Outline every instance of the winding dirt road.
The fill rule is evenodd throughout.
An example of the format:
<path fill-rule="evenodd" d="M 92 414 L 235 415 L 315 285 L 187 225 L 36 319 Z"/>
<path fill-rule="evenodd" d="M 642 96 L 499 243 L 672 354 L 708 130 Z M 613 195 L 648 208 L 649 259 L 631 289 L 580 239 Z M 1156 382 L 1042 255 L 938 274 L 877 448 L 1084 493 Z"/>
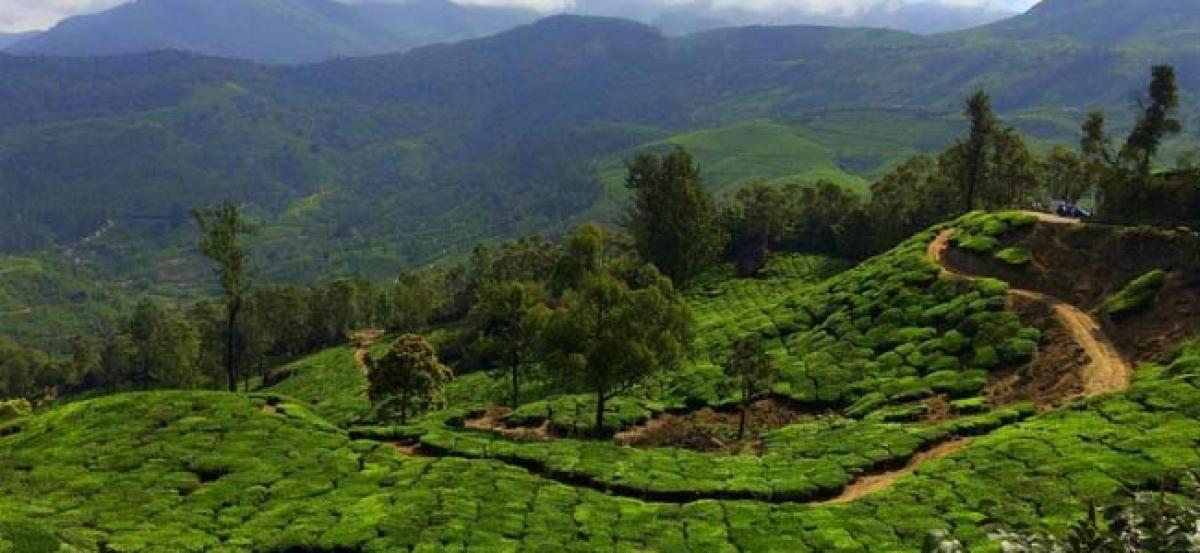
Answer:
<path fill-rule="evenodd" d="M 1082 370 L 1081 378 L 1084 388 L 1083 396 L 1088 398 L 1126 389 L 1130 384 L 1133 371 L 1132 366 L 1122 357 L 1096 320 L 1078 308 L 1046 294 L 1022 289 L 1010 289 L 1008 295 L 1047 305 L 1088 356 L 1089 362 Z M 965 448 L 970 442 L 970 438 L 962 438 L 942 443 L 917 454 L 902 469 L 862 477 L 849 484 L 839 496 L 824 504 L 845 504 L 888 488 L 901 479 L 913 473 L 926 463 L 944 458 Z M 928 258 L 939 266 L 943 275 L 950 278 L 973 279 L 977 277 L 956 271 L 947 264 L 945 257 L 955 229 L 947 229 L 939 234 L 927 249 Z M 1047 214 L 1035 213 L 1041 222 L 1049 224 L 1079 224 L 1077 220 Z"/>
<path fill-rule="evenodd" d="M 1056 317 L 1088 356 L 1089 362 L 1082 370 L 1081 379 L 1084 389 L 1084 396 L 1089 398 L 1128 388 L 1132 379 L 1133 369 L 1130 363 L 1123 358 L 1096 320 L 1080 309 L 1049 295 L 1034 291 L 1021 289 L 1009 289 L 1009 295 L 1040 303 L 1051 308 Z M 946 255 L 954 230 L 948 229 L 941 232 L 927 249 L 928 258 L 940 267 L 943 274 L 957 278 L 972 279 L 977 277 L 956 271 L 946 263 Z M 1054 224 L 1078 224 L 1075 220 L 1044 214 L 1036 214 L 1043 223 Z"/>

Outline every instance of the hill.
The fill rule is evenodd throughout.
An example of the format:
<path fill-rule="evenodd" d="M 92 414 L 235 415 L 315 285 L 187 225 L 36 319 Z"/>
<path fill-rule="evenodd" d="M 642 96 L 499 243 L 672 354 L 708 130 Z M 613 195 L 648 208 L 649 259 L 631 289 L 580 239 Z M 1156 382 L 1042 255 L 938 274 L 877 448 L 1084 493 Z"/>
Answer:
<path fill-rule="evenodd" d="M 1043 0 L 1025 14 L 978 29 L 965 32 L 982 37 L 1012 40 L 1055 40 L 1077 45 L 1175 51 L 1200 49 L 1196 31 L 1200 18 L 1195 3 L 1187 0 L 1137 0 L 1126 2 L 1111 2 L 1103 0 Z"/>
<path fill-rule="evenodd" d="M 616 441 L 572 438 L 574 396 L 545 396 L 507 415 L 490 408 L 493 377 L 485 373 L 461 375 L 446 392 L 446 407 L 406 427 L 372 425 L 361 372 L 349 348 L 336 348 L 296 362 L 281 383 L 248 395 L 207 392 L 144 392 L 78 401 L 0 424 L 0 545 L 19 551 L 191 549 L 340 551 L 462 548 L 579 551 L 603 548 L 658 550 L 918 551 L 932 532 L 946 532 L 972 549 L 994 550 L 997 530 L 1044 529 L 1060 533 L 1128 490 L 1157 490 L 1200 462 L 1195 436 L 1200 429 L 1196 347 L 1167 342 L 1132 378 L 1091 390 L 1086 360 L 1065 364 L 1049 359 L 1064 350 L 1053 321 L 1037 320 L 1035 308 L 1007 309 L 1024 290 L 944 262 L 939 246 L 960 259 L 995 257 L 976 244 L 1030 248 L 1030 274 L 1061 246 L 1039 237 L 1090 234 L 1125 244 L 1121 229 L 1072 225 L 1019 213 L 974 214 L 921 233 L 893 251 L 846 271 L 812 258 L 777 258 L 766 280 L 715 278 L 690 301 L 702 322 L 696 340 L 703 353 L 743 334 L 766 333 L 781 379 L 768 402 L 776 419 L 763 418 L 756 450 L 705 452 L 692 441 L 625 446 Z M 651 437 L 674 417 L 698 417 L 720 430 L 725 400 L 703 354 L 694 365 L 627 394 L 614 404 L 614 429 Z M 1173 249 L 1175 234 L 1143 234 L 1138 243 Z M 1026 387 L 1050 376 L 1074 383 L 1063 388 Z M 1092 275 L 1090 262 L 1062 268 Z M 1002 394 L 1030 389 L 1047 393 L 1031 396 Z M 538 424 L 544 434 L 517 434 Z"/>
<path fill-rule="evenodd" d="M 445 0 L 415 0 L 410 2 L 350 4 L 329 0 L 137 0 L 100 13 L 69 18 L 44 33 L 12 44 L 6 50 L 17 54 L 51 56 L 102 56 L 172 49 L 271 63 L 305 63 L 347 56 L 359 56 L 401 51 L 426 44 L 454 41 L 494 33 L 534 19 L 534 12 L 487 7 L 466 6 Z"/>
<path fill-rule="evenodd" d="M 726 192 L 751 179 L 828 178 L 860 186 L 906 156 L 942 150 L 962 129 L 958 105 L 974 88 L 988 88 L 1003 116 L 1038 142 L 1075 141 L 1081 116 L 1094 107 L 1111 111 L 1115 121 L 1128 121 L 1130 91 L 1145 88 L 1147 62 L 1170 61 L 1178 66 L 1186 113 L 1195 113 L 1200 53 L 1184 45 L 1161 51 L 1088 42 L 1065 44 L 1044 33 L 997 49 L 987 32 L 925 37 L 895 31 L 806 27 L 724 29 L 675 39 L 630 21 L 562 16 L 487 38 L 417 49 L 408 53 L 290 67 L 270 67 L 172 52 L 93 59 L 0 57 L 0 195 L 0 252 L 37 252 L 82 265 L 99 279 L 186 288 L 189 276 L 204 274 L 191 250 L 189 207 L 227 199 L 243 203 L 263 229 L 256 245 L 265 280 L 308 280 L 320 275 L 384 276 L 461 253 L 480 240 L 532 232 L 555 234 L 584 218 L 611 220 L 621 206 L 620 161 L 639 149 L 681 144 L 697 149 L 711 189 Z M 1166 159 L 1200 136 L 1192 126 L 1181 140 L 1167 145 Z M 1034 12 L 1049 29 L 1065 23 L 1063 14 Z"/>

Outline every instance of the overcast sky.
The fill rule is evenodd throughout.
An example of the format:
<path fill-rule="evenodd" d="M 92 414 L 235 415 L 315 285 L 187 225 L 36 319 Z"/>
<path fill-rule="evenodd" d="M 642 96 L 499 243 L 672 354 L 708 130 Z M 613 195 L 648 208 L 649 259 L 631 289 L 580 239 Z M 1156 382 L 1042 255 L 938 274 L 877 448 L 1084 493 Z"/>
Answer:
<path fill-rule="evenodd" d="M 48 28 L 66 16 L 99 11 L 123 3 L 128 0 L 0 0 L 0 30 L 9 32 Z M 799 8 L 819 13 L 851 11 L 863 5 L 879 3 L 888 0 L 706 0 L 716 6 L 767 9 L 782 7 Z M 457 0 L 464 3 L 529 7 L 549 12 L 570 9 L 575 0 Z M 936 0 L 942 3 L 964 5 L 985 5 L 1017 11 L 1021 11 L 1031 6 L 1037 0 Z M 697 0 L 637 0 L 649 4 L 670 4 L 691 3 Z"/>

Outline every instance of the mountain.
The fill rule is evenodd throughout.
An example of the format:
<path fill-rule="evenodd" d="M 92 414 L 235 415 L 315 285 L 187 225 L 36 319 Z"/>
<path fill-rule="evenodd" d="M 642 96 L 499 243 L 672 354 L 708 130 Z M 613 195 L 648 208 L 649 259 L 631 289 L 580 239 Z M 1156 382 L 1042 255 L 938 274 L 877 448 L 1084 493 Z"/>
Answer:
<path fill-rule="evenodd" d="M 1043 0 L 1025 14 L 984 28 L 971 31 L 975 36 L 1006 40 L 1056 40 L 1087 46 L 1138 48 L 1152 48 L 1170 51 L 1200 49 L 1200 5 L 1194 0 L 1128 0 L 1124 2 L 1114 2 L 1110 0 Z"/>
<path fill-rule="evenodd" d="M 402 4 L 382 3 L 346 4 L 332 0 L 137 0 L 97 14 L 69 18 L 43 34 L 15 44 L 8 49 L 15 54 L 54 56 L 101 56 L 171 49 L 271 63 L 304 63 L 345 56 L 359 56 L 400 51 L 427 44 L 451 41 L 491 34 L 534 19 L 535 13 L 523 10 L 465 6 L 445 0 L 413 0 Z"/>
<path fill-rule="evenodd" d="M 1186 119 L 1199 112 L 1200 53 L 1186 46 L 1166 51 L 1087 41 L 1065 44 L 1055 36 L 1036 35 L 996 47 L 995 29 L 930 37 L 888 30 L 821 27 L 746 27 L 671 38 L 648 26 L 624 20 L 559 16 L 486 38 L 420 48 L 406 53 L 279 68 L 172 51 L 95 59 L 0 57 L 0 229 L 0 252 L 62 257 L 84 277 L 128 283 L 138 290 L 186 290 L 207 273 L 193 252 L 189 207 L 228 199 L 245 205 L 262 229 L 255 245 L 262 280 L 306 280 L 336 273 L 381 277 L 461 253 L 480 240 L 535 232 L 556 234 L 584 219 L 612 220 L 623 202 L 622 161 L 638 149 L 682 145 L 698 154 L 711 190 L 728 192 L 749 179 L 834 179 L 859 189 L 906 156 L 942 150 L 962 131 L 961 100 L 976 89 L 988 89 L 1003 117 L 1039 142 L 1075 143 L 1083 114 L 1096 107 L 1109 111 L 1117 134 L 1130 119 L 1131 92 L 1145 89 L 1150 64 L 1167 60 L 1178 66 Z M 1185 139 L 1167 144 L 1164 160 L 1200 136 L 1190 124 Z"/>
<path fill-rule="evenodd" d="M 17 43 L 37 36 L 41 32 L 35 31 L 30 32 L 16 33 L 0 33 L 0 50 L 4 50 L 10 46 Z"/>
<path fill-rule="evenodd" d="M 864 27 L 883 28 L 925 34 L 962 30 L 999 21 L 1016 15 L 1011 12 L 978 6 L 970 6 L 932 2 L 878 2 L 853 11 L 825 13 L 808 11 L 794 8 L 768 9 L 718 7 L 706 2 L 672 3 L 646 19 L 669 35 L 681 35 L 724 27 L 755 25 L 822 25 L 844 27 Z M 600 14 L 618 13 L 597 6 L 594 12 Z"/>

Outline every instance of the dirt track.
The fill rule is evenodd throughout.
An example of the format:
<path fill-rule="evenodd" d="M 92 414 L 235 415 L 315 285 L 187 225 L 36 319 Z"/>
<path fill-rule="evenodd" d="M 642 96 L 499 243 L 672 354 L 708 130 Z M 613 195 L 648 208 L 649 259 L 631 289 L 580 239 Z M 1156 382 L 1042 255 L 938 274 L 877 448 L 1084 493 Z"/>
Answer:
<path fill-rule="evenodd" d="M 1047 305 L 1089 357 L 1089 362 L 1084 368 L 1081 377 L 1086 398 L 1125 389 L 1130 385 L 1133 369 L 1129 362 L 1122 357 L 1113 343 L 1105 334 L 1097 321 L 1080 309 L 1051 296 L 1030 290 L 1009 289 L 1010 296 L 1019 297 Z M 940 267 L 943 274 L 970 279 L 976 277 L 955 271 L 945 262 L 945 254 L 950 245 L 953 229 L 948 229 L 940 233 L 927 249 L 927 256 Z M 1052 224 L 1077 224 L 1075 220 L 1044 214 L 1036 214 L 1042 222 Z"/>
<path fill-rule="evenodd" d="M 970 443 L 970 438 L 961 438 L 939 444 L 912 457 L 905 467 L 899 470 L 866 476 L 859 478 L 846 487 L 841 495 L 823 504 L 841 504 L 848 503 L 863 497 L 888 488 L 902 478 L 911 474 L 919 467 L 928 462 L 944 458 L 966 447 Z"/>

